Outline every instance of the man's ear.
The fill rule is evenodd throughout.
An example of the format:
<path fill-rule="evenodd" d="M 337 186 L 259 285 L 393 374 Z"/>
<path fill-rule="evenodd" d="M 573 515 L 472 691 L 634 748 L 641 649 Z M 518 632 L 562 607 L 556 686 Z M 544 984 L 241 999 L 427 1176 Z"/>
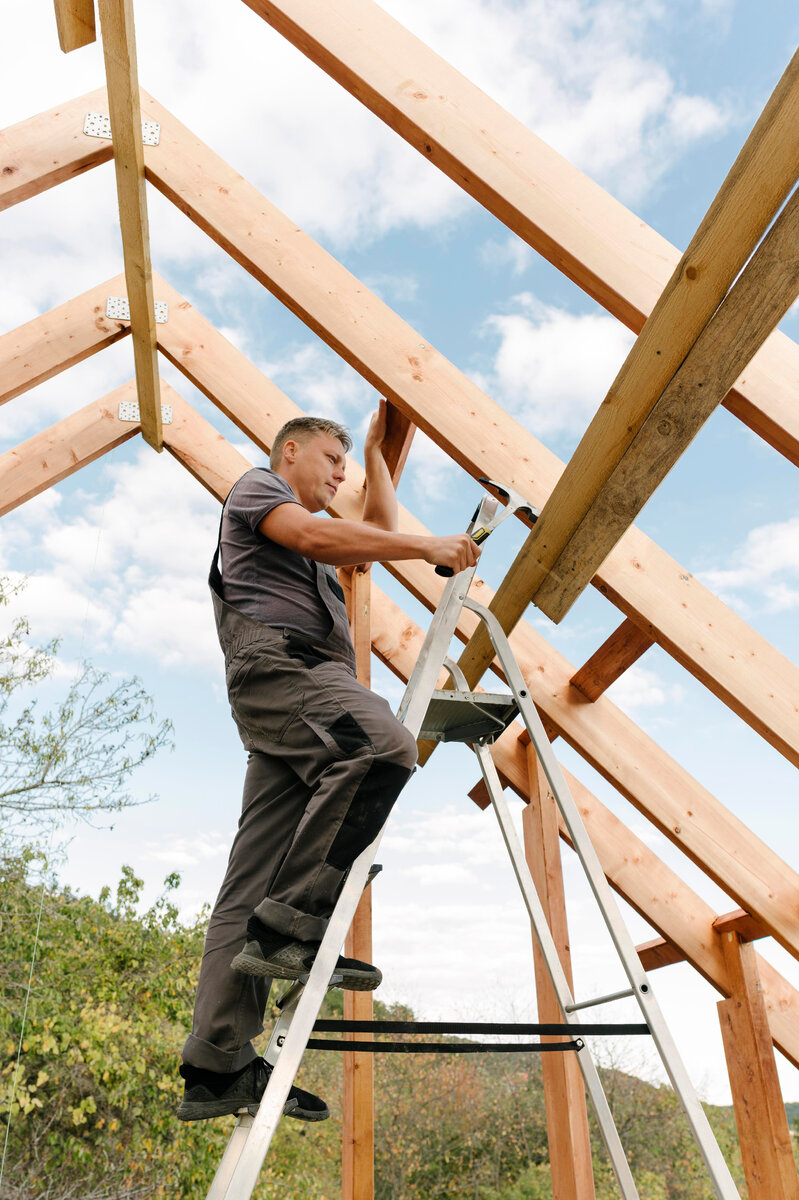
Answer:
<path fill-rule="evenodd" d="M 289 439 L 284 444 L 282 451 L 283 458 L 291 464 L 295 461 L 298 449 L 298 444 L 296 441 Z"/>

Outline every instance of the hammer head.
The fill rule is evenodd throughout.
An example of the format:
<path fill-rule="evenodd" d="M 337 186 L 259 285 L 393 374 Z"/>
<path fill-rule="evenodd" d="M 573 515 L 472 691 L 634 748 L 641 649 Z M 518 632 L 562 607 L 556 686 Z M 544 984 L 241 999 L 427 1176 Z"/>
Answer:
<path fill-rule="evenodd" d="M 531 524 L 535 522 L 540 514 L 540 510 L 528 503 L 520 493 L 497 482 L 486 478 L 480 478 L 479 482 L 497 492 L 505 502 L 511 513 L 517 513 L 527 517 Z"/>

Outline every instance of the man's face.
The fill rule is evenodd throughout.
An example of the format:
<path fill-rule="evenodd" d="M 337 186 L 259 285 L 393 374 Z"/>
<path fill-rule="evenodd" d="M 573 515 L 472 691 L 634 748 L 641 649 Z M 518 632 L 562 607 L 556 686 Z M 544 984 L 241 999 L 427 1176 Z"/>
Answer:
<path fill-rule="evenodd" d="M 341 442 L 331 434 L 319 433 L 303 441 L 288 441 L 284 448 L 283 466 L 280 471 L 291 485 L 301 503 L 312 513 L 326 509 L 332 502 L 341 483 L 345 477 L 346 456 Z"/>

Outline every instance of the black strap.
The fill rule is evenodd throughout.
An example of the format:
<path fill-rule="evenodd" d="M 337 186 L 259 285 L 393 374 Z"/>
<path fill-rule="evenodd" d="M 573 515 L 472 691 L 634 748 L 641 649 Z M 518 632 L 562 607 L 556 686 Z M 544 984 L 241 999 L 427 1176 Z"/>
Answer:
<path fill-rule="evenodd" d="M 570 1024 L 449 1022 L 386 1021 L 320 1019 L 313 1025 L 314 1032 L 337 1033 L 391 1033 L 440 1034 L 542 1035 L 564 1035 L 573 1037 L 577 1034 L 597 1036 L 614 1035 L 641 1035 L 651 1033 L 647 1024 L 600 1023 L 574 1025 Z"/>
<path fill-rule="evenodd" d="M 360 1052 L 373 1053 L 424 1053 L 428 1054 L 455 1053 L 531 1053 L 579 1051 L 585 1046 L 581 1038 L 575 1040 L 553 1043 L 497 1043 L 463 1042 L 451 1043 L 372 1041 L 350 1041 L 327 1039 L 309 1039 L 306 1048 L 315 1050 Z"/>

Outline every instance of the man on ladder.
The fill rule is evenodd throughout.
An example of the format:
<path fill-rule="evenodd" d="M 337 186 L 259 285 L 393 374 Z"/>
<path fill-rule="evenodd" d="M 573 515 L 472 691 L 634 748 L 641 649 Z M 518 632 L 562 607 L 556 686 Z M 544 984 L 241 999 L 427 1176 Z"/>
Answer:
<path fill-rule="evenodd" d="M 351 439 L 341 424 L 307 416 L 288 422 L 278 433 L 270 457 L 271 469 L 253 468 L 236 482 L 225 503 L 209 581 L 233 716 L 248 756 L 241 817 L 225 877 L 209 923 L 195 1004 L 193 1028 L 183 1048 L 184 1097 L 176 1115 L 183 1120 L 198 1120 L 258 1107 L 272 1069 L 255 1051 L 251 1040 L 260 1033 L 272 978 L 294 980 L 309 972 L 349 866 L 377 835 L 414 768 L 417 744 L 383 699 L 358 683 L 344 599 L 333 568 L 375 561 L 418 559 L 459 572 L 475 564 L 481 551 L 467 533 L 441 538 L 398 533 L 396 494 L 381 450 L 386 428 L 386 401 L 380 401 L 365 441 L 366 494 L 362 522 L 325 520 L 313 515 L 329 507 L 343 479 Z M 381 983 L 381 973 L 370 964 L 339 957 L 335 970 L 341 987 L 369 991 Z M 330 1115 L 323 1100 L 294 1086 L 284 1109 L 287 1115 L 314 1122 Z"/>

